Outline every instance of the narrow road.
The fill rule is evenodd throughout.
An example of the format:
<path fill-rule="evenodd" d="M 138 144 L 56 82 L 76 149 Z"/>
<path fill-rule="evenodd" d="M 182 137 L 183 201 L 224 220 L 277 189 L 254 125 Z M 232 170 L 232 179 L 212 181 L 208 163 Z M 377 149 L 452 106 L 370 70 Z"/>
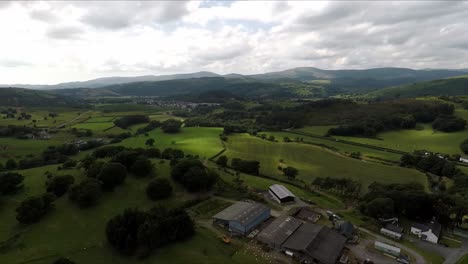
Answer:
<path fill-rule="evenodd" d="M 88 114 L 88 113 L 92 112 L 90 109 L 89 111 L 82 113 L 76 117 L 71 120 L 68 121 L 64 123 L 57 125 L 54 127 L 52 128 L 59 128 L 67 125 L 75 121 L 84 115 Z"/>
<path fill-rule="evenodd" d="M 407 252 L 412 255 L 413 258 L 414 256 L 415 262 L 413 263 L 420 264 L 428 264 L 425 260 L 419 253 L 412 249 L 399 243 L 387 238 L 372 232 L 364 228 L 360 227 L 357 227 L 360 231 L 371 235 L 377 237 L 380 242 L 388 243 L 396 246 Z"/>

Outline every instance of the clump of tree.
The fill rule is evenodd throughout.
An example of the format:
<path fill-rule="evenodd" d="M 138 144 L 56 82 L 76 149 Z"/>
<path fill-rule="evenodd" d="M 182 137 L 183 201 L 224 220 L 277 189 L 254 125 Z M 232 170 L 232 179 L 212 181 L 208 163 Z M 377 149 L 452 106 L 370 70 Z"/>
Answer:
<path fill-rule="evenodd" d="M 294 168 L 295 167 L 287 166 L 289 167 L 282 168 L 282 171 L 284 175 L 285 176 L 289 179 L 295 179 L 299 172 L 298 169 Z"/>
<path fill-rule="evenodd" d="M 164 178 L 157 178 L 149 183 L 146 190 L 147 197 L 154 201 L 169 198 L 172 194 L 173 190 L 172 186 L 168 180 Z"/>
<path fill-rule="evenodd" d="M 130 168 L 130 170 L 135 176 L 140 177 L 144 177 L 149 175 L 153 172 L 154 168 L 154 166 L 152 162 L 147 158 L 143 156 L 138 156 L 137 158 Z"/>
<path fill-rule="evenodd" d="M 24 176 L 18 173 L 14 172 L 3 172 L 5 173 L 0 173 L 0 194 L 6 195 L 7 194 L 13 194 L 19 191 L 23 186 Z"/>
<path fill-rule="evenodd" d="M 202 162 L 196 159 L 187 159 L 179 161 L 172 169 L 171 174 L 172 178 L 177 182 L 183 185 L 188 191 L 193 192 L 197 192 L 210 190 L 212 186 L 217 182 L 218 176 L 216 173 L 210 170 L 203 165 Z"/>
<path fill-rule="evenodd" d="M 13 159 L 8 159 L 6 163 L 5 164 L 5 170 L 14 170 L 14 169 L 18 168 L 18 166 L 17 162 Z"/>
<path fill-rule="evenodd" d="M 77 185 L 75 185 L 71 188 L 69 197 L 72 202 L 76 203 L 79 207 L 84 208 L 90 207 L 96 205 L 102 194 L 101 188 L 102 182 L 96 179 L 89 178 L 84 180 Z"/>
<path fill-rule="evenodd" d="M 464 140 L 460 145 L 460 147 L 463 152 L 463 153 L 468 154 L 468 139 Z"/>
<path fill-rule="evenodd" d="M 162 131 L 165 133 L 177 133 L 180 131 L 182 124 L 183 123 L 179 120 L 175 119 L 169 119 L 162 122 L 161 127 Z"/>
<path fill-rule="evenodd" d="M 55 195 L 48 193 L 38 196 L 33 196 L 29 197 L 20 203 L 16 210 L 16 218 L 20 223 L 25 224 L 32 224 L 40 221 L 40 219 L 48 213 L 53 207 L 53 202 L 55 199 Z"/>
<path fill-rule="evenodd" d="M 70 187 L 75 181 L 74 177 L 70 175 L 59 175 L 61 176 L 56 176 L 51 178 L 47 180 L 46 184 L 46 188 L 47 192 L 54 194 L 56 197 L 60 197 L 64 195 L 69 189 Z"/>
<path fill-rule="evenodd" d="M 182 159 L 185 157 L 185 153 L 182 150 L 170 148 L 165 148 L 167 149 L 164 149 L 161 155 L 161 158 L 169 160 L 178 159 Z"/>
<path fill-rule="evenodd" d="M 133 125 L 144 123 L 148 123 L 150 120 L 148 116 L 144 115 L 130 115 L 122 117 L 114 121 L 114 125 L 121 128 L 125 129 Z"/>
<path fill-rule="evenodd" d="M 143 134 L 151 131 L 161 126 L 161 122 L 156 120 L 151 120 L 145 127 L 137 129 L 137 134 Z"/>
<path fill-rule="evenodd" d="M 245 160 L 238 158 L 233 158 L 231 161 L 231 167 L 235 170 L 244 173 L 248 174 L 259 175 L 260 163 L 259 161 L 251 160 Z"/>
<path fill-rule="evenodd" d="M 324 190 L 331 191 L 337 193 L 346 197 L 352 197 L 356 198 L 360 196 L 362 186 L 360 182 L 347 178 L 342 178 L 320 177 L 316 177 L 312 183 L 314 185 Z"/>
<path fill-rule="evenodd" d="M 127 175 L 127 170 L 125 166 L 119 163 L 111 162 L 102 165 L 101 169 L 97 177 L 97 178 L 101 183 L 102 181 L 102 188 L 105 190 L 109 190 L 111 191 L 115 189 L 115 188 L 123 183 Z"/>
<path fill-rule="evenodd" d="M 145 145 L 151 147 L 154 145 L 155 141 L 153 138 L 150 138 L 146 140 Z"/>
<path fill-rule="evenodd" d="M 106 233 L 107 239 L 111 246 L 121 253 L 127 255 L 137 255 L 144 257 L 150 254 L 152 250 L 159 248 L 174 242 L 186 239 L 194 235 L 195 230 L 193 221 L 185 211 L 180 209 L 168 210 L 161 207 L 157 207 L 147 211 L 143 211 L 136 209 L 126 209 L 123 213 L 116 216 L 109 220 L 106 227 Z"/>
<path fill-rule="evenodd" d="M 452 177 L 460 173 L 460 170 L 456 167 L 455 163 L 442 156 L 429 153 L 422 153 L 416 152 L 414 155 L 410 154 L 406 154 L 401 157 L 400 161 L 400 165 L 404 167 L 415 167 L 421 170 L 440 176 Z"/>
<path fill-rule="evenodd" d="M 227 156 L 223 155 L 219 157 L 218 158 L 216 161 L 217 165 L 223 167 L 227 167 L 228 163 L 228 159 Z"/>
<path fill-rule="evenodd" d="M 442 115 L 438 117 L 437 117 L 433 123 L 432 125 L 433 129 L 445 132 L 451 132 L 464 130 L 466 125 L 466 120 L 462 119 L 462 118 L 451 115 Z"/>

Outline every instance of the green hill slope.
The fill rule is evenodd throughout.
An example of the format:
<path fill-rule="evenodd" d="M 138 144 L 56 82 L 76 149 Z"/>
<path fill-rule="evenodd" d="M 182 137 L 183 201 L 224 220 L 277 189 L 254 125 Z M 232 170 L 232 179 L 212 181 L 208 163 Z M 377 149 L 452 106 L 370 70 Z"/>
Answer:
<path fill-rule="evenodd" d="M 387 88 L 372 92 L 366 94 L 370 97 L 375 98 L 382 98 L 386 99 L 391 98 L 407 98 L 423 96 L 432 96 L 447 95 L 451 96 L 460 95 L 468 95 L 468 76 L 460 76 L 462 77 L 451 78 L 431 81 L 427 82 L 415 83 L 407 85 L 400 86 Z"/>
<path fill-rule="evenodd" d="M 0 105 L 5 106 L 84 106 L 87 104 L 79 99 L 75 98 L 51 93 L 42 91 L 19 88 L 0 88 Z"/>

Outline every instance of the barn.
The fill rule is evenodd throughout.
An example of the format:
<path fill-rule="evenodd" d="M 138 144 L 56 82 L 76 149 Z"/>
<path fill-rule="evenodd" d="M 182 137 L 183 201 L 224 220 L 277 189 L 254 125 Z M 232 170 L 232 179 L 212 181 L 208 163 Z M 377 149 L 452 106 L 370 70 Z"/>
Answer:
<path fill-rule="evenodd" d="M 231 232 L 243 235 L 247 235 L 252 231 L 260 224 L 270 217 L 270 209 L 264 205 L 259 203 L 246 201 L 239 201 L 220 212 L 213 217 L 213 223 L 221 225 L 227 227 Z"/>
<path fill-rule="evenodd" d="M 276 201 L 281 204 L 284 203 L 290 202 L 294 202 L 296 197 L 293 193 L 288 190 L 285 186 L 277 184 L 275 184 L 270 186 L 268 191 L 275 201 Z"/>

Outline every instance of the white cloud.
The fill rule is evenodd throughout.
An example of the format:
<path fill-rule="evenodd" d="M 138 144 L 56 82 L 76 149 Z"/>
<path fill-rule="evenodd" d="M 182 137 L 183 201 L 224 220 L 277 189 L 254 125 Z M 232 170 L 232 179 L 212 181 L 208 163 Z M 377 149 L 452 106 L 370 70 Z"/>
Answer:
<path fill-rule="evenodd" d="M 301 66 L 312 66 L 324 68 L 364 68 L 384 66 L 423 68 L 468 68 L 468 36 L 465 31 L 468 26 L 468 2 L 308 2 L 304 1 L 282 2 L 251 2 L 245 1 L 226 3 L 173 1 L 169 2 L 128 1 L 116 2 L 47 2 L 28 2 L 0 3 L 0 19 L 2 40 L 0 44 L 0 83 L 53 83 L 88 79 L 106 76 L 126 76 L 150 74 L 163 74 L 206 70 L 221 73 L 257 73 Z"/>

